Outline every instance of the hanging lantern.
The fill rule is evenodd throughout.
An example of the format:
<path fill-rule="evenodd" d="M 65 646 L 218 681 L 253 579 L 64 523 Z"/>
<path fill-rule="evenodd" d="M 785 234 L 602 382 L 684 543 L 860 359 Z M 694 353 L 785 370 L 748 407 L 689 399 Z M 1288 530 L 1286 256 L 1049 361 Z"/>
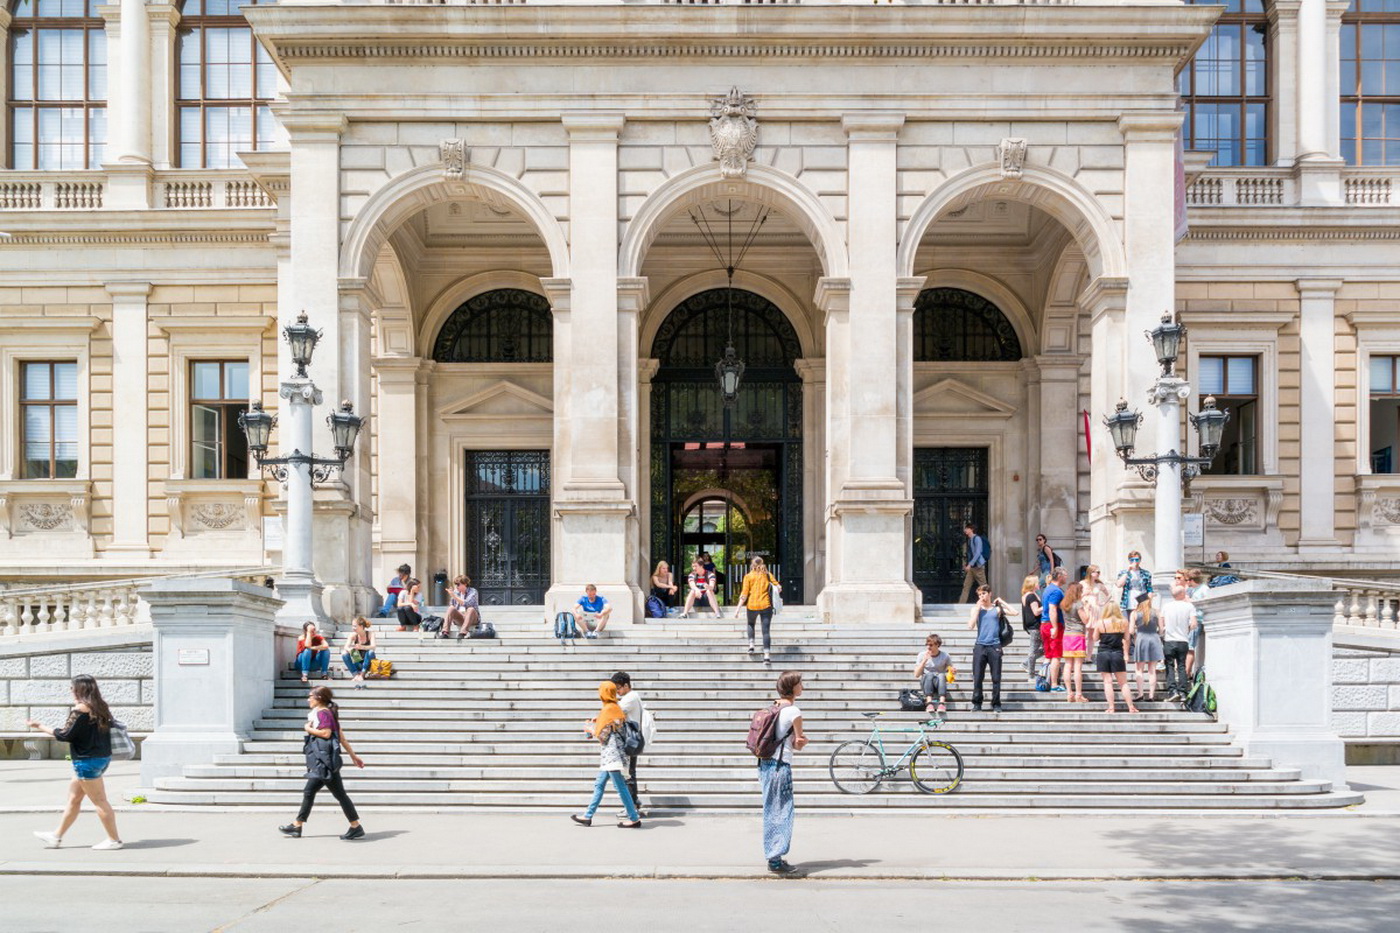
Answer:
<path fill-rule="evenodd" d="M 745 369 L 745 364 L 737 355 L 735 349 L 732 344 L 727 346 L 721 359 L 716 363 L 715 370 L 720 389 L 722 400 L 726 406 L 732 406 L 736 403 L 743 373 Z"/>
<path fill-rule="evenodd" d="M 333 443 L 337 457 L 344 463 L 352 454 L 357 436 L 363 424 L 363 419 L 353 413 L 353 408 L 350 400 L 344 400 L 338 409 L 326 417 L 332 433 Z"/>

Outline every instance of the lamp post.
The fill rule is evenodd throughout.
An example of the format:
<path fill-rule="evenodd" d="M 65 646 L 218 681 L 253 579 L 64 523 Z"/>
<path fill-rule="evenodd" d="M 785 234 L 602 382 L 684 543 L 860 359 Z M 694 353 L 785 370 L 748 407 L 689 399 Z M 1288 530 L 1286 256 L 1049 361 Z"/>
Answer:
<path fill-rule="evenodd" d="M 364 419 L 355 415 L 348 399 L 328 416 L 335 456 L 327 459 L 312 454 L 312 408 L 322 402 L 322 394 L 308 375 L 308 366 L 322 332 L 310 326 L 305 312 L 283 330 L 296 370 L 292 377 L 281 384 L 279 396 L 288 401 L 287 418 L 292 451 L 277 458 L 267 456 L 271 430 L 278 420 L 255 401 L 238 419 L 259 468 L 286 485 L 287 523 L 282 549 L 283 571 L 277 587 L 284 603 L 277 620 L 298 626 L 305 621 L 327 622 L 321 603 L 321 584 L 316 580 L 312 560 L 313 517 L 313 486 L 327 481 L 335 471 L 342 470 L 351 455 Z"/>
<path fill-rule="evenodd" d="M 1198 435 L 1200 456 L 1193 457 L 1179 453 L 1180 405 L 1190 394 L 1190 384 L 1176 373 L 1175 366 L 1186 327 L 1174 320 L 1171 313 L 1165 313 L 1159 325 L 1147 334 L 1162 370 L 1149 391 L 1149 402 L 1157 408 L 1157 448 L 1165 453 L 1134 457 L 1136 435 L 1143 418 L 1140 412 L 1129 410 L 1127 400 L 1119 400 L 1114 412 L 1104 419 L 1116 450 L 1125 465 L 1135 468 L 1143 479 L 1155 485 L 1154 517 L 1155 531 L 1154 560 L 1158 569 L 1154 578 L 1154 586 L 1159 590 L 1169 587 L 1173 572 L 1182 565 L 1184 557 L 1182 537 L 1181 502 L 1184 486 L 1212 461 L 1219 448 L 1228 410 L 1217 410 L 1214 397 L 1204 398 L 1202 412 L 1188 416 Z"/>

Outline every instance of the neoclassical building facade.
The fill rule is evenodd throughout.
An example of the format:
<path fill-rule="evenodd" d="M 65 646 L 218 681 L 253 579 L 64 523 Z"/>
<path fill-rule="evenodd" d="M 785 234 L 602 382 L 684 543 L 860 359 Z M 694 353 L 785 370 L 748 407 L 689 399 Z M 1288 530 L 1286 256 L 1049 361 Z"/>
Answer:
<path fill-rule="evenodd" d="M 315 562 L 333 616 L 366 610 L 397 565 L 471 574 L 488 602 L 559 606 L 594 582 L 627 619 L 638 612 L 658 560 L 683 573 L 702 550 L 732 579 L 752 554 L 775 565 L 790 602 L 815 603 L 832 619 L 904 618 L 959 594 L 965 521 L 988 535 L 991 578 L 1005 595 L 1034 564 L 1033 537 L 1043 532 L 1071 567 L 1096 560 L 1112 572 L 1133 546 L 1152 558 L 1152 488 L 1118 461 L 1100 422 L 1121 397 L 1142 409 L 1157 366 L 1144 332 L 1171 310 L 1190 328 L 1182 362 L 1196 411 L 1207 394 L 1232 412 L 1220 455 L 1182 500 L 1203 529 L 1186 554 L 1270 567 L 1385 573 L 1400 552 L 1400 140 L 1400 15 L 1384 0 L 1239 0 L 1222 7 L 1164 2 L 913 4 L 433 3 L 266 3 L 21 0 L 0 16 L 9 82 L 0 199 L 0 577 L 10 584 L 277 563 L 284 492 L 252 468 L 236 417 L 253 400 L 273 411 L 292 364 L 278 331 L 303 311 L 324 334 L 310 372 L 328 399 L 347 399 L 370 420 L 345 474 L 315 491 Z M 743 363 L 736 392 L 721 392 L 722 361 Z"/>

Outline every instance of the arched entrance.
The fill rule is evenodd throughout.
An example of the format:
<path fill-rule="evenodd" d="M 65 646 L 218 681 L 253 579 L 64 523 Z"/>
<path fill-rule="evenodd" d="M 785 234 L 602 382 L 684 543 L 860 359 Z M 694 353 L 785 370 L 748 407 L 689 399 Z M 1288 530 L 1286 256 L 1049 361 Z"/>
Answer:
<path fill-rule="evenodd" d="M 793 364 L 802 355 L 797 333 L 780 309 L 759 294 L 739 289 L 716 288 L 695 294 L 674 307 L 657 332 L 652 351 L 660 366 L 652 384 L 651 427 L 651 547 L 654 559 L 667 559 L 683 579 L 692 558 L 702 549 L 710 553 L 724 578 L 721 592 L 727 603 L 736 597 L 744 563 L 753 556 L 763 556 L 790 595 L 803 593 L 802 500 L 802 385 Z M 715 376 L 715 364 L 725 351 L 732 306 L 733 347 L 746 366 L 736 403 L 724 406 Z"/>

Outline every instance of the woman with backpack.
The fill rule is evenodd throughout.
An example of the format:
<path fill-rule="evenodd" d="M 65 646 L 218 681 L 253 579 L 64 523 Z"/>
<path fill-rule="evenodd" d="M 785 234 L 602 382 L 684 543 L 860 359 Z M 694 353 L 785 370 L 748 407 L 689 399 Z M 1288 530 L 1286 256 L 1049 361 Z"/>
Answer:
<path fill-rule="evenodd" d="M 781 586 L 768 572 L 763 558 L 755 556 L 751 561 L 750 569 L 743 579 L 741 593 L 733 616 L 738 619 L 740 607 L 747 610 L 748 653 L 753 654 L 755 650 L 755 622 L 761 621 L 763 644 L 763 662 L 771 665 L 771 624 L 774 610 L 773 593 L 781 593 Z"/>
<path fill-rule="evenodd" d="M 606 785 L 611 781 L 622 802 L 627 817 L 616 824 L 620 828 L 641 828 L 642 822 L 623 775 L 628 759 L 623 746 L 622 736 L 626 715 L 619 703 L 617 685 L 609 679 L 598 686 L 598 694 L 602 707 L 597 716 L 586 724 L 586 733 L 600 744 L 599 768 L 591 801 L 583 814 L 573 814 L 570 819 L 581 826 L 591 826 L 593 817 L 600 805 Z"/>
<path fill-rule="evenodd" d="M 774 707 L 755 715 L 755 723 L 762 717 L 770 717 L 775 720 L 772 733 L 773 748 L 749 746 L 759 757 L 758 766 L 763 798 L 763 831 L 762 838 L 768 870 L 774 874 L 790 875 L 798 870 L 784 859 L 790 849 L 794 817 L 794 800 L 791 762 L 795 752 L 803 749 L 809 743 L 803 728 L 802 711 L 795 705 L 802 692 L 802 675 L 795 671 L 786 671 L 779 676 L 776 685 L 778 697 Z M 751 723 L 751 738 L 754 727 Z"/>
<path fill-rule="evenodd" d="M 354 619 L 351 634 L 345 646 L 342 659 L 347 671 L 353 675 L 352 682 L 355 688 L 363 688 L 375 657 L 376 642 L 374 633 L 367 619 L 361 616 Z"/>
<path fill-rule="evenodd" d="M 89 675 L 79 675 L 73 678 L 71 686 L 74 704 L 64 725 L 56 729 L 51 729 L 34 720 L 27 721 L 28 727 L 47 733 L 56 740 L 69 744 L 74 777 L 70 784 L 68 801 L 56 833 L 34 832 L 35 836 L 44 842 L 47 848 L 60 848 L 64 835 L 77 818 L 84 796 L 91 801 L 108 838 L 91 847 L 99 851 L 118 850 L 124 848 L 117 829 L 114 811 L 107 798 L 103 776 L 112 758 L 112 730 L 114 718 L 102 695 L 95 679 Z"/>
<path fill-rule="evenodd" d="M 300 838 L 320 788 L 327 787 L 340 805 L 350 827 L 340 838 L 347 841 L 366 836 L 353 803 L 346 792 L 341 778 L 342 758 L 340 751 L 342 747 L 356 767 L 363 768 L 365 763 L 353 750 L 341 729 L 331 688 L 319 685 L 310 691 L 307 699 L 309 710 L 307 722 L 304 726 L 304 748 L 307 770 L 302 802 L 298 815 L 292 823 L 279 827 L 279 831 L 288 837 Z"/>

